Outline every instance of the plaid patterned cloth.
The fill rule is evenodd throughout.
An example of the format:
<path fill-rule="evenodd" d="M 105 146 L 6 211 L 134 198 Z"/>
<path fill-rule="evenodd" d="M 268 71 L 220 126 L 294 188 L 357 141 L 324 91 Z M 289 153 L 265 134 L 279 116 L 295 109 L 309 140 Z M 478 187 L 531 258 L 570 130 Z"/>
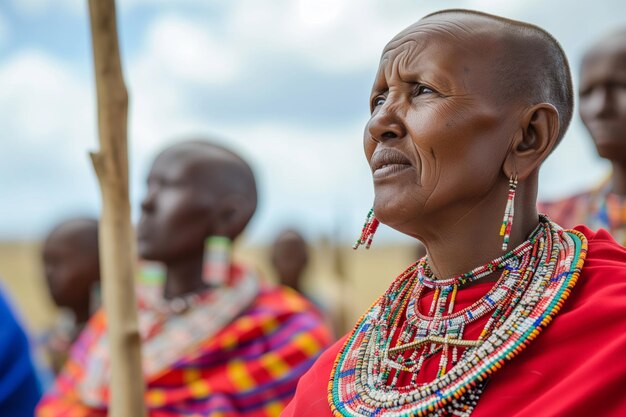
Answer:
<path fill-rule="evenodd" d="M 180 416 L 193 417 L 278 416 L 291 398 L 301 375 L 305 373 L 330 341 L 330 335 L 320 315 L 309 302 L 292 290 L 282 287 L 262 286 L 250 307 L 214 335 L 199 342 L 192 351 L 185 349 L 185 353 L 165 370 L 146 377 L 147 389 L 145 400 L 151 417 L 169 417 Z M 106 416 L 106 405 L 108 401 L 108 390 L 105 383 L 85 395 L 84 385 L 89 383 L 86 368 L 107 327 L 101 311 L 94 316 L 72 350 L 70 359 L 50 392 L 46 394 L 37 409 L 37 417 L 95 417 Z M 93 399 L 102 399 L 100 405 Z"/>
<path fill-rule="evenodd" d="M 578 225 L 583 224 L 594 230 L 603 229 L 607 230 L 617 242 L 626 247 L 626 197 L 610 193 L 610 181 L 607 179 L 591 190 L 560 200 L 539 203 L 538 208 L 541 213 L 545 213 L 555 222 L 565 228 L 572 228 Z"/>

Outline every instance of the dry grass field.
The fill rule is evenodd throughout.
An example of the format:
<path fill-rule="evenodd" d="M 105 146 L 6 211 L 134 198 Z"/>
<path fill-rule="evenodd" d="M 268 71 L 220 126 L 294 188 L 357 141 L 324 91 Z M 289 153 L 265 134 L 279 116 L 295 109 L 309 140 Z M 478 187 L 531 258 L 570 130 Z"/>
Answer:
<path fill-rule="evenodd" d="M 353 324 L 398 273 L 414 259 L 415 248 L 407 246 L 374 246 L 368 251 L 361 249 L 355 252 L 349 247 L 334 250 L 322 243 L 312 248 L 311 260 L 305 278 L 304 287 L 310 296 L 336 315 L 342 316 L 343 327 L 344 331 Z M 55 319 L 55 310 L 49 297 L 43 279 L 39 251 L 39 242 L 0 242 L 0 283 L 18 311 L 28 329 L 38 331 L 48 327 Z M 267 248 L 242 246 L 235 249 L 235 257 L 249 265 L 256 265 L 265 279 L 272 280 L 272 271 L 268 261 L 269 252 Z"/>

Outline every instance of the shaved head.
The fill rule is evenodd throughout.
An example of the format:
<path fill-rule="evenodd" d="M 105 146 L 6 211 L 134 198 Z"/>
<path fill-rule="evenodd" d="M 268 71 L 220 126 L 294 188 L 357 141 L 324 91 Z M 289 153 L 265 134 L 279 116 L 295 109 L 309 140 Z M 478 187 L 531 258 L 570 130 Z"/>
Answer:
<path fill-rule="evenodd" d="M 477 49 L 488 47 L 493 57 L 491 66 L 495 82 L 499 88 L 499 98 L 502 104 L 520 102 L 529 106 L 540 103 L 550 103 L 557 109 L 559 117 L 559 131 L 557 145 L 565 134 L 572 118 L 574 103 L 573 86 L 569 64 L 563 49 L 553 36 L 538 26 L 480 12 L 460 9 L 450 9 L 436 12 L 426 16 L 415 25 L 431 20 L 439 25 L 443 23 L 449 27 L 451 36 L 457 36 L 465 34 Z M 397 36 L 396 40 L 412 29 L 413 25 Z M 471 24 L 478 21 L 480 26 Z"/>
<path fill-rule="evenodd" d="M 100 279 L 98 235 L 98 221 L 90 218 L 77 218 L 67 220 L 55 226 L 45 239 L 42 254 L 45 276 L 53 299 L 58 306 L 75 309 L 88 304 L 92 285 Z"/>
<path fill-rule="evenodd" d="M 583 70 L 586 63 L 600 55 L 621 55 L 626 54 L 626 27 L 621 27 L 610 32 L 592 44 L 585 53 L 582 61 L 581 70 Z"/>
<path fill-rule="evenodd" d="M 148 191 L 142 203 L 142 214 L 138 227 L 138 247 L 140 255 L 146 259 L 169 262 L 191 254 L 202 253 L 205 239 L 210 236 L 224 236 L 234 240 L 240 235 L 254 214 L 257 204 L 257 191 L 254 176 L 250 167 L 240 156 L 221 146 L 207 141 L 193 140 L 179 143 L 167 148 L 158 155 L 154 162 L 148 178 Z"/>
<path fill-rule="evenodd" d="M 213 195 L 224 196 L 230 194 L 236 194 L 245 197 L 250 207 L 250 218 L 256 209 L 257 201 L 257 192 L 255 179 L 249 164 L 239 156 L 225 147 L 204 140 L 191 140 L 174 145 L 164 150 L 156 159 L 169 158 L 180 160 L 187 170 L 187 175 L 201 188 Z"/>
<path fill-rule="evenodd" d="M 60 240 L 66 240 L 71 241 L 79 253 L 98 253 L 98 220 L 91 218 L 74 218 L 62 222 L 57 225 L 51 230 L 46 239 L 47 242 L 55 243 Z"/>

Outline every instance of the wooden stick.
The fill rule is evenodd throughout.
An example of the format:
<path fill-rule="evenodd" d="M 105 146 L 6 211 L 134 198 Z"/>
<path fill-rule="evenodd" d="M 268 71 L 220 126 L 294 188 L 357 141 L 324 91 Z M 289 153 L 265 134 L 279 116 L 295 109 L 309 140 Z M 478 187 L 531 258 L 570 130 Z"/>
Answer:
<path fill-rule="evenodd" d="M 97 96 L 100 152 L 90 154 L 100 186 L 102 198 L 102 216 L 100 222 L 100 258 L 103 292 L 103 304 L 107 318 L 107 327 L 111 367 L 110 396 L 108 417 L 141 417 L 146 415 L 144 401 L 144 380 L 142 372 L 140 345 L 134 285 L 134 262 L 128 184 L 127 120 L 128 96 L 123 77 L 117 37 L 115 0 L 89 0 L 89 5 Z"/>

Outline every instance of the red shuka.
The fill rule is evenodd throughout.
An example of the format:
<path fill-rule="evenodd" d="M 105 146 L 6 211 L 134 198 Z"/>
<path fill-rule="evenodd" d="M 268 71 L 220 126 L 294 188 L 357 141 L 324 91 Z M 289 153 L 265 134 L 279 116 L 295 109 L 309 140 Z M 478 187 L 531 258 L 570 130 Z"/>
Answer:
<path fill-rule="evenodd" d="M 575 228 L 585 234 L 589 242 L 588 252 L 580 278 L 560 313 L 526 349 L 492 376 L 471 417 L 505 416 L 510 417 L 587 416 L 620 417 L 626 416 L 626 249 L 617 244 L 606 230 L 595 232 L 584 226 Z M 301 379 L 294 398 L 281 415 L 283 417 L 332 417 L 328 402 L 328 386 L 330 374 L 337 355 L 345 342 L 345 337 L 328 349 Z M 486 293 L 494 283 L 474 285 L 458 293 L 456 307 L 462 309 Z M 432 376 L 438 364 L 438 359 L 425 364 L 424 373 Z M 425 298 L 420 304 L 421 310 L 427 309 L 431 300 Z M 470 330 L 477 331 L 468 328 L 465 335 L 471 339 Z"/>

